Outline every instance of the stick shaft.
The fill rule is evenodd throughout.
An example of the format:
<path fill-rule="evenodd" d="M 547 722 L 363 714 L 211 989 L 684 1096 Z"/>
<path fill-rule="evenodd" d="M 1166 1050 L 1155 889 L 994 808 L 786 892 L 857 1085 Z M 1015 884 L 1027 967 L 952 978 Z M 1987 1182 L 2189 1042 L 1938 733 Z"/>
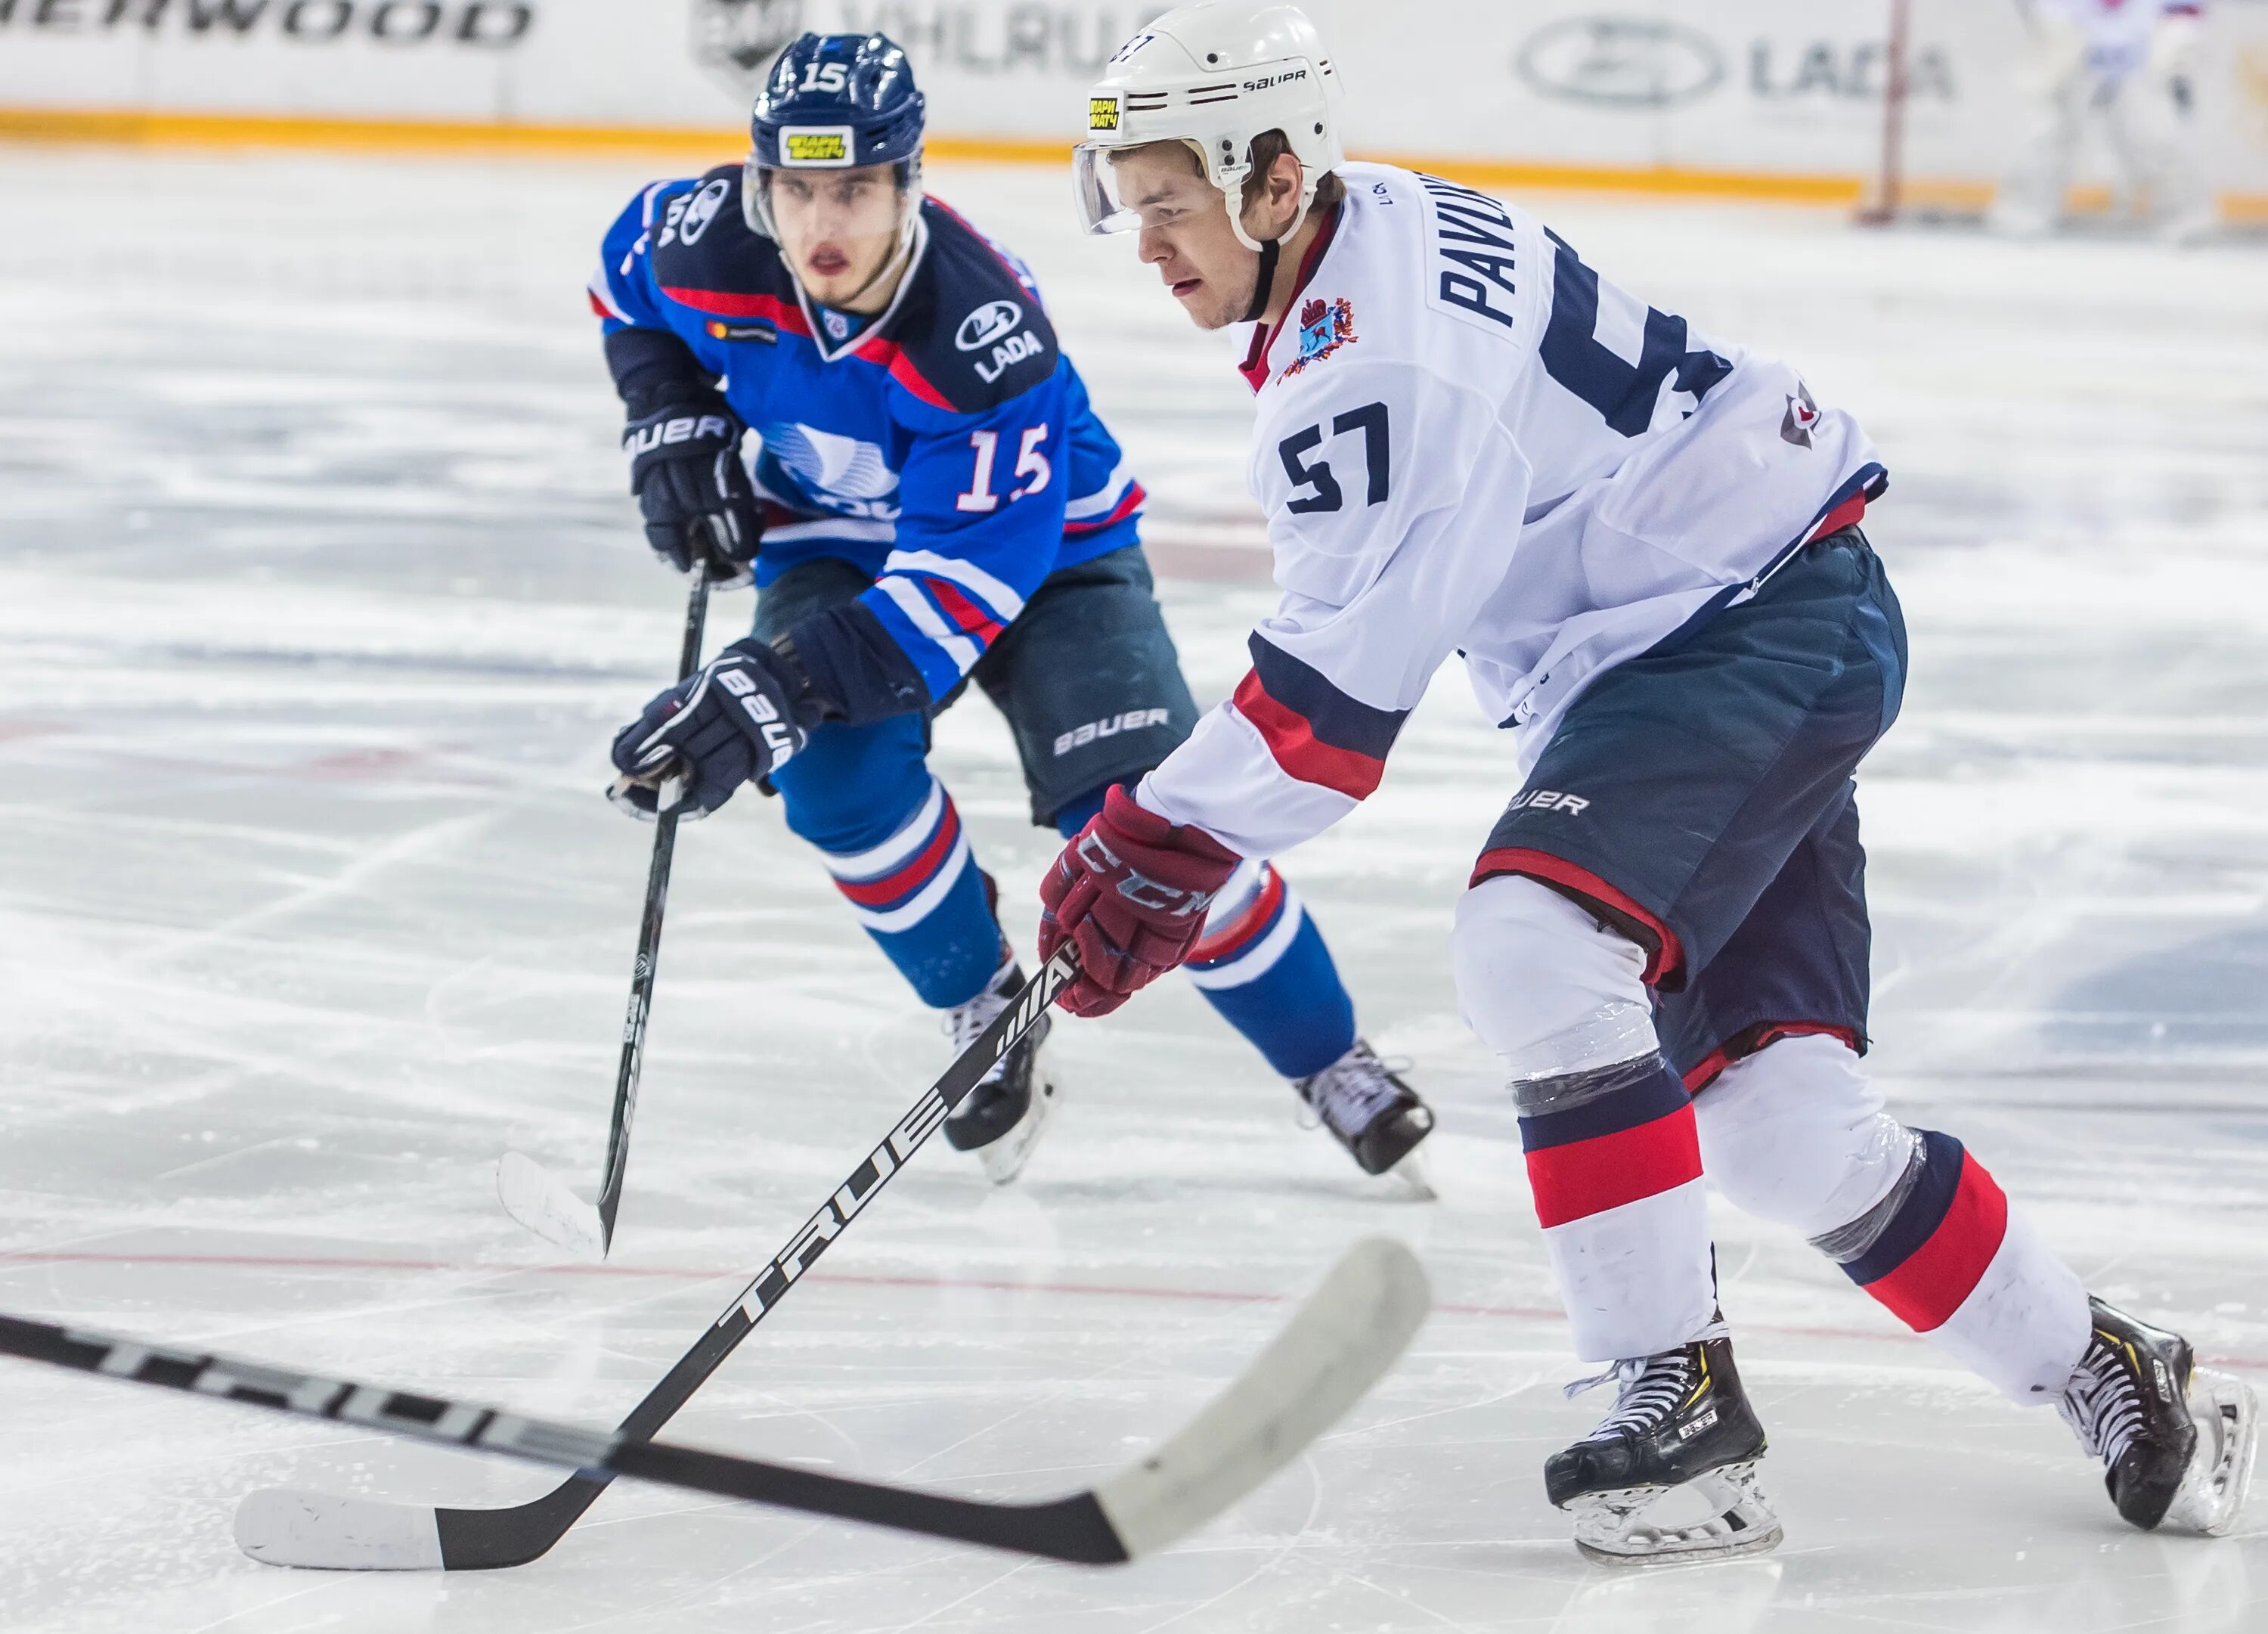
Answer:
<path fill-rule="evenodd" d="M 674 803 L 658 813 L 637 945 L 625 1017 L 604 1173 L 597 1203 L 602 1253 L 609 1248 L 625 1183 L 631 1122 L 635 1115 L 649 1016 L 673 863 L 678 821 Z M 706 563 L 696 565 L 688 602 L 678 673 L 681 682 L 699 667 L 710 585 Z"/>
<path fill-rule="evenodd" d="M 1040 1504 L 998 1504 L 874 1483 L 703 1449 L 652 1443 L 472 1404 L 209 1354 L 163 1348 L 119 1336 L 0 1316 L 0 1354 L 307 1417 L 359 1424 L 404 1437 L 569 1468 L 602 1470 L 696 1491 L 1094 1564 L 1124 1560 L 1127 1553 L 1090 1493 Z"/>
<path fill-rule="evenodd" d="M 621 1422 L 617 1433 L 627 1441 L 648 1441 L 666 1424 L 1001 1057 L 1022 1040 L 1077 972 L 1068 944 L 1052 957 L 976 1040 L 973 1041 L 692 1346 Z M 499 1509 L 436 1510 L 442 1557 L 448 1570 L 484 1569 L 524 1564 L 549 1550 L 604 1490 L 612 1475 L 585 1471 L 527 1504 Z"/>

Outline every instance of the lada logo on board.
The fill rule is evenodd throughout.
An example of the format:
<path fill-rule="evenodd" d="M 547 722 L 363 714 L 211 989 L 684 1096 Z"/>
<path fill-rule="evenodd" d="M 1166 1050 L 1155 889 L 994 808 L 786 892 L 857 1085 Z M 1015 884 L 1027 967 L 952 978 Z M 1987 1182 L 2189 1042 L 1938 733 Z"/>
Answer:
<path fill-rule="evenodd" d="M 1679 24 L 1653 18 L 1601 15 L 1565 18 L 1540 28 L 1519 48 L 1513 64 L 1520 77 L 1539 92 L 1557 99 L 1615 107 L 1659 109 L 1694 101 L 1713 91 L 1726 76 L 1722 55 L 1709 36 Z"/>

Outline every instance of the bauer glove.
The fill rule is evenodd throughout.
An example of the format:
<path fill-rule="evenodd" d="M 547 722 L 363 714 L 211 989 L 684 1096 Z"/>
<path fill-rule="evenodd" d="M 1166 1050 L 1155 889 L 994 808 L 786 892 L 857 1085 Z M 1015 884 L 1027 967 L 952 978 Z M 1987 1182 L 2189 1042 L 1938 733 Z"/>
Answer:
<path fill-rule="evenodd" d="M 1040 957 L 1045 961 L 1067 941 L 1077 952 L 1080 973 L 1057 1001 L 1076 1015 L 1098 1016 L 1117 1009 L 1134 992 L 1185 961 L 1203 932 L 1207 908 L 1241 859 L 1195 827 L 1178 827 L 1138 804 L 1123 786 L 1108 791 L 1103 810 L 1070 843 L 1041 882 Z"/>
<path fill-rule="evenodd" d="M 821 714 L 807 681 L 793 661 L 752 637 L 729 646 L 706 667 L 657 696 L 613 740 L 612 760 L 622 774 L 608 797 L 637 818 L 650 819 L 665 810 L 696 820 L 722 806 L 746 781 L 767 777 L 800 750 Z M 681 790 L 674 802 L 663 799 L 666 780 L 677 780 Z"/>
<path fill-rule="evenodd" d="M 682 572 L 705 561 L 713 581 L 729 586 L 749 582 L 762 529 L 761 512 L 739 452 L 745 428 L 720 397 L 712 393 L 681 399 L 628 423 L 622 445 L 631 459 L 630 486 L 642 512 L 648 542 L 656 552 Z"/>

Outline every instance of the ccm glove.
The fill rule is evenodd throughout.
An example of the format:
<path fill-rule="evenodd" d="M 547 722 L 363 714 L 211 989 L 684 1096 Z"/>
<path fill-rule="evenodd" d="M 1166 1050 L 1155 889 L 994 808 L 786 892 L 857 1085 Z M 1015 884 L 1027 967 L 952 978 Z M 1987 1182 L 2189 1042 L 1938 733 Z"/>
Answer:
<path fill-rule="evenodd" d="M 724 805 L 744 782 L 768 777 L 800 750 L 821 712 L 806 681 L 792 659 L 751 637 L 728 647 L 705 668 L 657 696 L 613 740 L 612 760 L 622 775 L 608 796 L 635 816 L 650 820 L 665 808 L 685 819 L 699 819 Z M 660 786 L 666 779 L 681 779 L 681 794 L 665 806 Z"/>
<path fill-rule="evenodd" d="M 631 459 L 631 489 L 639 504 L 650 547 L 682 572 L 705 561 L 713 579 L 728 586 L 749 581 L 762 530 L 761 512 L 739 453 L 745 428 L 718 395 L 708 394 L 679 399 L 628 423 L 622 445 Z"/>
<path fill-rule="evenodd" d="M 1078 1016 L 1099 1016 L 1114 1011 L 1136 991 L 1186 961 L 1203 931 L 1206 909 L 1241 859 L 1199 828 L 1176 826 L 1138 804 L 1123 787 L 1115 786 L 1107 793 L 1104 808 L 1064 850 L 1041 883 L 1040 955 L 1043 962 L 1068 941 L 1077 953 L 1080 973 L 1057 1001 Z"/>

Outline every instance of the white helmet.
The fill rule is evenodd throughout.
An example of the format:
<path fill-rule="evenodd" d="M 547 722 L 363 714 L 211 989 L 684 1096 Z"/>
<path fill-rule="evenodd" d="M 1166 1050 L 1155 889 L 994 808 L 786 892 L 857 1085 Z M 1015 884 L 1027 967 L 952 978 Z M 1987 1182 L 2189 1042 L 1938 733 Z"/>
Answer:
<path fill-rule="evenodd" d="M 1305 173 L 1300 210 L 1285 236 L 1299 230 L 1322 176 L 1344 162 L 1337 118 L 1344 89 L 1312 21 L 1294 5 L 1241 0 L 1200 0 L 1160 15 L 1112 56 L 1088 100 L 1089 139 L 1075 149 L 1075 184 L 1083 225 L 1091 234 L 1130 231 L 1141 225 L 1138 215 L 1117 198 L 1108 163 L 1109 152 L 1161 141 L 1181 141 L 1197 151 L 1207 180 L 1224 193 L 1232 228 L 1247 248 L 1265 252 L 1241 224 L 1241 188 L 1252 170 L 1251 144 L 1256 136 L 1280 129 Z"/>

